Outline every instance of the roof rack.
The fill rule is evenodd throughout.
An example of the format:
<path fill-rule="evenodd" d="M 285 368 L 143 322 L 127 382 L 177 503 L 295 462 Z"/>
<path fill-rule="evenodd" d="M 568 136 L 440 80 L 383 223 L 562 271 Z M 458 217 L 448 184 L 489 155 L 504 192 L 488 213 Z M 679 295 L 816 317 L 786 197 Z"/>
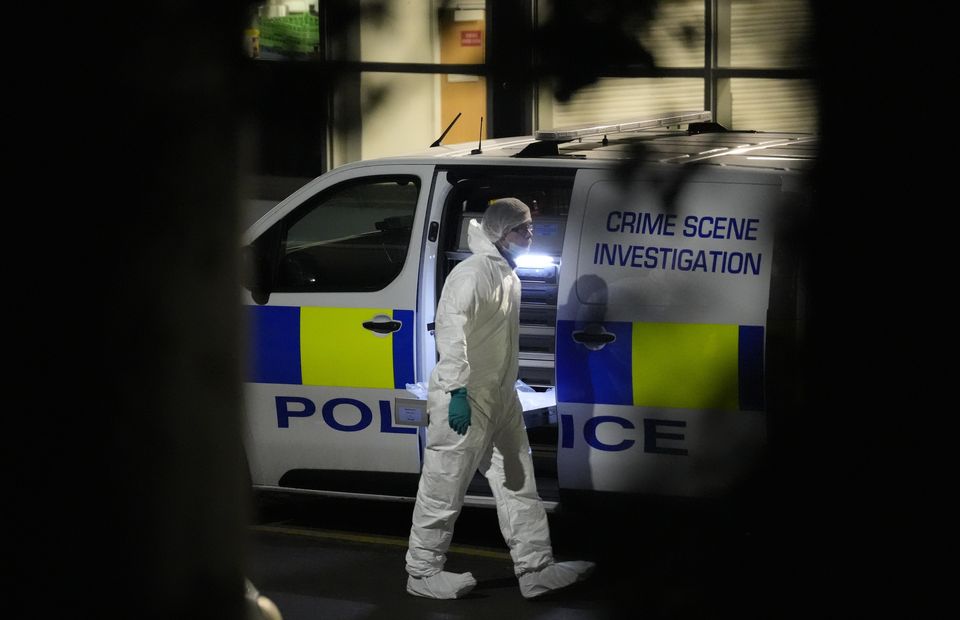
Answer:
<path fill-rule="evenodd" d="M 537 130 L 533 136 L 538 140 L 560 142 L 568 141 L 587 136 L 612 134 L 625 132 L 642 130 L 694 122 L 712 121 L 712 113 L 708 111 L 685 111 L 668 113 L 669 115 L 628 120 L 605 124 L 587 124 L 543 130 Z"/>

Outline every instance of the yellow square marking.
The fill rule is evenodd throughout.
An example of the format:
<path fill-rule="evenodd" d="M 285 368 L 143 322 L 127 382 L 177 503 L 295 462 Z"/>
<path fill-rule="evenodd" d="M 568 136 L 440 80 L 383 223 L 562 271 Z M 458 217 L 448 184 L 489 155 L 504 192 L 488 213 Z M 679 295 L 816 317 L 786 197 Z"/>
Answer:
<path fill-rule="evenodd" d="M 634 406 L 704 409 L 739 410 L 738 370 L 739 342 L 739 325 L 651 323 L 634 323 L 632 337 L 632 373 Z"/>

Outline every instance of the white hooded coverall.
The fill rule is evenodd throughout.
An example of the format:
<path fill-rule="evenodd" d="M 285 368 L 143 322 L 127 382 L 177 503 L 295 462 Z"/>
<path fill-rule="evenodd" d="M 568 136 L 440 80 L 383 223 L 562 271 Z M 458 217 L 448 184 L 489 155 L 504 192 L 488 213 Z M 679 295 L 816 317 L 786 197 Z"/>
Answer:
<path fill-rule="evenodd" d="M 553 563 L 548 521 L 536 487 L 530 449 L 515 385 L 518 376 L 520 281 L 511 267 L 474 219 L 468 226 L 468 244 L 473 255 L 454 267 L 443 288 L 436 315 L 435 332 L 439 361 L 430 378 L 427 404 L 429 416 L 427 441 L 406 559 L 407 572 L 414 577 L 429 577 L 442 571 L 456 521 L 473 474 L 478 470 L 487 478 L 495 498 L 500 528 L 511 554 L 516 575 L 537 571 Z M 462 437 L 448 426 L 449 391 L 466 386 L 471 412 L 471 426 Z"/>

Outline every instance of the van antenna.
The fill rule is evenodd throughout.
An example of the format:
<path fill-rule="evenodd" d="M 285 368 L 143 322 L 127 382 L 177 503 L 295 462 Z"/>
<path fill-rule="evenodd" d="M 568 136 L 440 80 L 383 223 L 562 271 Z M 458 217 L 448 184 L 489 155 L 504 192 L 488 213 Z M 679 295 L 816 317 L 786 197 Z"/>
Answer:
<path fill-rule="evenodd" d="M 443 139 L 452 128 L 462 114 L 459 112 L 453 120 L 443 132 L 438 139 L 433 142 L 430 146 L 430 148 L 440 146 Z"/>
<path fill-rule="evenodd" d="M 482 154 L 482 134 L 483 118 L 481 115 L 480 122 L 480 135 L 478 139 L 478 148 L 471 151 L 471 154 Z"/>

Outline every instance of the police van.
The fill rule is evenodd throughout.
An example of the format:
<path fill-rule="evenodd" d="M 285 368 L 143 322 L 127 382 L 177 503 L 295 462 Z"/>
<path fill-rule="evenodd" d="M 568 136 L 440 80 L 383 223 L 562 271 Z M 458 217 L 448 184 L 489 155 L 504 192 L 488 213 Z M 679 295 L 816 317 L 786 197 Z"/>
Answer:
<path fill-rule="evenodd" d="M 516 267 L 522 283 L 519 389 L 540 492 L 549 509 L 581 492 L 706 498 L 723 495 L 753 473 L 769 441 L 768 402 L 775 397 L 771 353 L 783 358 L 797 334 L 798 257 L 791 249 L 789 223 L 803 208 L 806 175 L 815 160 L 818 140 L 812 135 L 730 131 L 712 122 L 710 112 L 683 112 L 658 118 L 539 131 L 531 136 L 452 146 L 436 144 L 420 154 L 358 162 L 332 170 L 302 187 L 263 216 L 245 233 L 245 302 L 248 312 L 249 364 L 245 387 L 245 442 L 253 485 L 261 489 L 392 499 L 415 498 L 425 442 L 422 390 L 437 360 L 433 331 L 434 313 L 447 274 L 468 255 L 466 228 L 496 198 L 515 196 L 532 208 L 534 244 Z M 493 504 L 489 489 L 479 474 L 465 499 L 468 504 Z"/>

